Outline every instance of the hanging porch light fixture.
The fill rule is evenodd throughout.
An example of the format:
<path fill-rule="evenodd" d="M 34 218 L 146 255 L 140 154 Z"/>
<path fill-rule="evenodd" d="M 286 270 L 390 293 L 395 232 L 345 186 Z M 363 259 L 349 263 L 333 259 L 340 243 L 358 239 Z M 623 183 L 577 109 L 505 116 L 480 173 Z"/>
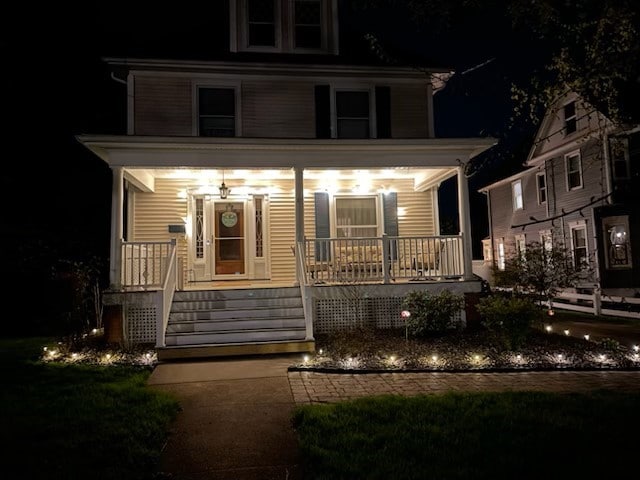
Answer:
<path fill-rule="evenodd" d="M 222 182 L 220 186 L 218 187 L 219 189 L 220 198 L 225 200 L 230 192 L 230 190 L 226 185 L 224 181 L 224 170 L 222 170 Z"/>

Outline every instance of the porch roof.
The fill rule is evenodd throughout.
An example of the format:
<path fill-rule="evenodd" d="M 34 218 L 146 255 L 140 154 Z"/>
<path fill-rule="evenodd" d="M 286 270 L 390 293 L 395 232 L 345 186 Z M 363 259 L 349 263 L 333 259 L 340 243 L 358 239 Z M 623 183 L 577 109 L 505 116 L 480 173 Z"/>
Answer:
<path fill-rule="evenodd" d="M 187 167 L 200 168 L 204 167 L 267 168 L 286 168 L 290 167 L 315 168 L 424 167 L 455 167 L 465 163 L 497 143 L 495 138 L 379 139 L 353 140 L 341 139 L 268 139 L 246 138 L 172 137 L 92 135 L 80 135 L 75 138 L 111 166 L 158 168 Z"/>

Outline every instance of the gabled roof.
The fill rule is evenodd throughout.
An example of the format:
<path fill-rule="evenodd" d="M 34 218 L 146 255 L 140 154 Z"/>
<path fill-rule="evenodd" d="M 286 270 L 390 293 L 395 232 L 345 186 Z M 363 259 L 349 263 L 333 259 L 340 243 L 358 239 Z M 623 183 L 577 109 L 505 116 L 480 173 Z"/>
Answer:
<path fill-rule="evenodd" d="M 501 179 L 482 188 L 478 189 L 478 192 L 485 193 L 494 188 L 508 184 L 516 180 L 524 177 L 528 174 L 539 171 L 539 167 L 531 167 L 516 173 L 508 177 Z"/>

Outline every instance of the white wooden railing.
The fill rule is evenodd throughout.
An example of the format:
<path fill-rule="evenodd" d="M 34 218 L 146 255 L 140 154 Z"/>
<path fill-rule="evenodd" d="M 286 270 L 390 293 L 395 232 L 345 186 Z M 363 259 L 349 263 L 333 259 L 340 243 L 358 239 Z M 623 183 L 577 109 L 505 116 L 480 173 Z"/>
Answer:
<path fill-rule="evenodd" d="M 168 261 L 175 243 L 169 242 L 122 242 L 122 259 L 121 278 L 122 286 L 126 288 L 131 287 L 136 287 L 142 289 L 156 289 L 161 288 L 166 277 L 167 270 L 169 263 Z"/>
<path fill-rule="evenodd" d="M 165 339 L 165 334 L 168 323 L 173 298 L 176 288 L 178 276 L 176 245 L 175 240 L 172 240 L 170 252 L 165 275 L 162 287 L 158 292 L 157 300 L 156 313 L 157 328 L 156 329 L 156 348 L 166 346 Z"/>
<path fill-rule="evenodd" d="M 590 313 L 597 315 L 604 315 L 640 319 L 640 298 L 626 297 L 603 295 L 597 291 L 592 294 L 580 294 L 568 292 L 562 292 L 552 299 L 551 307 L 554 309 L 562 309 Z M 620 308 L 622 306 L 629 307 L 625 310 Z"/>
<path fill-rule="evenodd" d="M 305 239 L 303 244 L 304 262 L 299 268 L 304 272 L 306 283 L 380 282 L 387 283 L 397 279 L 442 280 L 462 277 L 464 273 L 463 239 L 461 235 L 452 236 L 429 236 L 395 237 L 390 236 L 359 238 L 323 238 Z"/>
<path fill-rule="evenodd" d="M 305 280 L 304 247 L 304 242 L 299 242 L 295 250 L 295 254 L 297 265 L 297 269 L 298 275 L 297 280 L 300 286 L 303 305 L 303 311 L 305 319 L 305 340 L 313 340 L 313 325 L 311 299 L 308 294 L 306 286 L 307 282 Z"/>

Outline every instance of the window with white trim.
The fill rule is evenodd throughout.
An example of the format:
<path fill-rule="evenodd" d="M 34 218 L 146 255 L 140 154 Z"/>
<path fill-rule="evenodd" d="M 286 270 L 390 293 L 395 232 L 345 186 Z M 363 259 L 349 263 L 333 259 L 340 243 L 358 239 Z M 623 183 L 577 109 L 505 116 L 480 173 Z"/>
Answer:
<path fill-rule="evenodd" d="M 567 190 L 572 190 L 582 188 L 583 184 L 581 161 L 581 157 L 580 152 L 574 152 L 566 155 L 565 156 L 566 179 L 567 185 Z"/>
<path fill-rule="evenodd" d="M 276 4 L 276 0 L 247 0 L 246 4 L 247 14 L 247 41 L 249 47 L 276 47 L 276 19 L 277 13 Z"/>
<path fill-rule="evenodd" d="M 577 269 L 581 269 L 588 264 L 588 254 L 587 235 L 586 224 L 582 223 L 570 225 L 571 244 L 574 266 Z"/>
<path fill-rule="evenodd" d="M 377 237 L 379 231 L 378 208 L 378 196 L 344 196 L 342 197 L 335 197 L 335 211 L 336 223 L 335 221 L 336 235 L 338 238 L 361 237 Z"/>
<path fill-rule="evenodd" d="M 197 92 L 198 118 L 198 135 L 209 137 L 232 137 L 236 135 L 236 109 L 235 88 L 207 87 L 198 87 Z"/>
<path fill-rule="evenodd" d="M 617 180 L 624 179 L 629 179 L 630 175 L 629 153 L 628 140 L 627 138 L 619 138 L 611 137 L 609 140 L 609 153 L 613 174 L 613 178 Z"/>
<path fill-rule="evenodd" d="M 320 49 L 322 46 L 322 4 L 321 0 L 294 0 L 293 4 L 294 12 L 294 26 L 293 30 L 294 36 L 294 48 L 299 49 Z"/>
<path fill-rule="evenodd" d="M 335 108 L 336 128 L 337 138 L 369 138 L 373 136 L 371 131 L 370 98 L 370 94 L 369 90 L 337 90 L 335 93 Z"/>
<path fill-rule="evenodd" d="M 512 182 L 512 206 L 514 211 L 523 209 L 523 197 L 522 186 L 522 182 L 520 179 Z"/>
<path fill-rule="evenodd" d="M 536 175 L 537 197 L 539 206 L 547 202 L 547 197 L 546 176 L 544 172 L 542 173 L 537 173 Z"/>
<path fill-rule="evenodd" d="M 564 106 L 563 109 L 564 131 L 565 135 L 568 135 L 577 131 L 577 123 L 576 102 L 572 101 Z"/>
<path fill-rule="evenodd" d="M 497 266 L 499 270 L 505 270 L 505 251 L 504 238 L 500 238 L 498 244 L 498 251 Z"/>
<path fill-rule="evenodd" d="M 524 259 L 526 250 L 526 236 L 523 234 L 519 235 L 516 235 L 515 237 L 516 251 L 518 256 L 522 259 Z"/>

